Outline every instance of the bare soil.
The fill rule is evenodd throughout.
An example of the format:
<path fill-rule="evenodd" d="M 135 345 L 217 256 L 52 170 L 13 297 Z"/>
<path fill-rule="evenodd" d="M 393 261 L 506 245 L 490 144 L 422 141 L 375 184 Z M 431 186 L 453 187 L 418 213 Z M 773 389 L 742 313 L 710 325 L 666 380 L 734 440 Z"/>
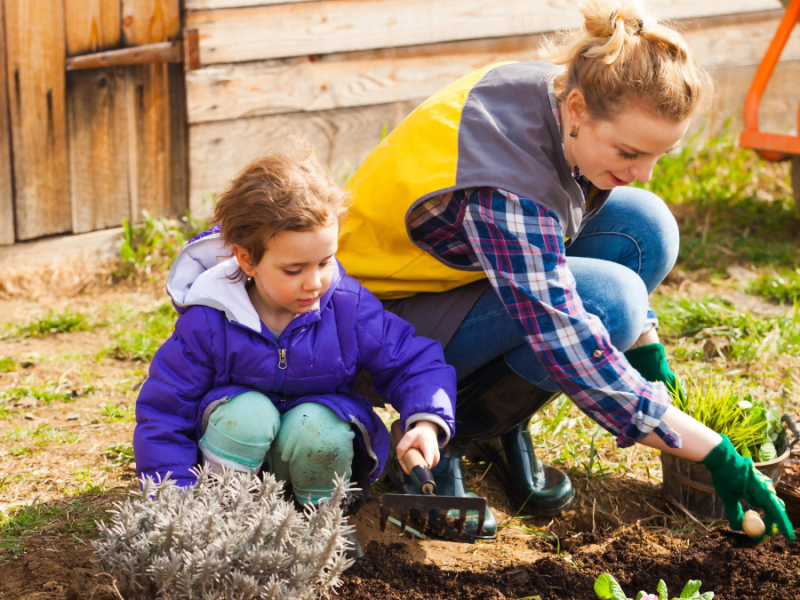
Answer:
<path fill-rule="evenodd" d="M 688 579 L 698 579 L 721 600 L 796 599 L 800 594 L 800 545 L 779 537 L 756 546 L 744 537 L 707 522 L 699 523 L 670 508 L 659 494 L 657 457 L 628 449 L 628 464 L 647 463 L 647 477 L 643 469 L 587 474 L 581 463 L 586 457 L 575 457 L 572 474 L 579 495 L 574 508 L 555 519 L 520 520 L 514 513 L 487 464 L 471 464 L 468 469 L 468 487 L 487 497 L 501 524 L 498 539 L 477 544 L 405 538 L 392 524 L 383 533 L 378 529 L 380 496 L 390 488 L 383 483 L 373 487 L 371 501 L 352 519 L 367 555 L 346 573 L 340 597 L 356 600 L 502 599 L 581 600 L 595 598 L 591 585 L 601 572 L 610 572 L 632 598 L 641 589 L 652 593 L 662 578 L 676 597 Z M 133 417 L 109 418 L 102 410 L 110 405 L 131 411 L 148 365 L 100 356 L 101 349 L 113 339 L 108 326 L 94 330 L 36 338 L 0 340 L 0 358 L 12 357 L 18 364 L 10 373 L 0 373 L 0 390 L 38 386 L 69 395 L 68 401 L 44 403 L 28 397 L 5 407 L 9 414 L 0 419 L 0 519 L 22 504 L 59 508 L 58 517 L 23 534 L 20 540 L 0 539 L 0 600 L 108 600 L 120 598 L 111 579 L 93 559 L 90 530 L 75 532 L 76 500 L 92 515 L 101 515 L 136 486 L 134 465 L 115 465 L 106 450 L 112 444 L 132 441 Z M 66 306 L 88 314 L 110 303 L 124 303 L 134 310 L 149 310 L 165 300 L 159 283 L 136 289 L 129 286 L 74 296 L 44 296 L 0 300 L 0 321 L 20 323 Z M 743 303 L 751 298 L 698 279 L 670 282 L 689 294 L 701 296 L 713 290 Z M 73 434 L 69 441 L 53 440 L 40 444 L 19 434 L 42 426 Z M 800 466 L 789 464 L 786 479 L 800 486 Z"/>

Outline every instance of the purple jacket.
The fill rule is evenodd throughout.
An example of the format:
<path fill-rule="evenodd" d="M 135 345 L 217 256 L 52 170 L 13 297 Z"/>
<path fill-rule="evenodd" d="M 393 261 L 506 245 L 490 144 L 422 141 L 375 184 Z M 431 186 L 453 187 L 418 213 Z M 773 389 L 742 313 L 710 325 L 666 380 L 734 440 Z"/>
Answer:
<path fill-rule="evenodd" d="M 173 334 L 156 353 L 136 404 L 134 447 L 138 475 L 165 476 L 168 471 L 183 486 L 196 481 L 189 469 L 198 464 L 198 442 L 214 408 L 237 394 L 255 389 L 269 397 L 281 413 L 310 400 L 324 405 L 351 424 L 356 434 L 353 480 L 366 474 L 374 481 L 380 475 L 389 453 L 389 433 L 368 400 L 354 393 L 355 378 L 363 368 L 371 373 L 376 390 L 399 412 L 404 428 L 421 419 L 435 421 L 445 433 L 439 441 L 443 446 L 454 433 L 455 370 L 445 362 L 440 343 L 414 335 L 414 329 L 404 320 L 383 310 L 382 304 L 353 278 L 346 276 L 337 261 L 334 277 L 317 310 L 296 317 L 276 340 L 259 318 L 250 301 L 243 282 L 234 282 L 227 276 L 237 271 L 237 263 L 214 230 L 191 241 L 182 250 L 168 275 L 167 290 L 180 314 Z M 284 351 L 284 368 L 278 351 Z"/>

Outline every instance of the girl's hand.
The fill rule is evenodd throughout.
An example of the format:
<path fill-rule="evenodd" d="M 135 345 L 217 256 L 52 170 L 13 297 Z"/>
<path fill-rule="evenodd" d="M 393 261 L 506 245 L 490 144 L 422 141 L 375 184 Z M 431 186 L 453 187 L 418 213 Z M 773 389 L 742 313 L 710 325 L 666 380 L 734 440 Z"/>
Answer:
<path fill-rule="evenodd" d="M 414 424 L 414 427 L 408 430 L 396 447 L 397 457 L 404 472 L 408 474 L 409 472 L 404 463 L 403 457 L 409 448 L 415 448 L 419 450 L 428 466 L 432 468 L 439 462 L 440 456 L 438 441 L 438 436 L 440 432 L 439 426 L 432 422 L 428 421 L 419 421 Z"/>

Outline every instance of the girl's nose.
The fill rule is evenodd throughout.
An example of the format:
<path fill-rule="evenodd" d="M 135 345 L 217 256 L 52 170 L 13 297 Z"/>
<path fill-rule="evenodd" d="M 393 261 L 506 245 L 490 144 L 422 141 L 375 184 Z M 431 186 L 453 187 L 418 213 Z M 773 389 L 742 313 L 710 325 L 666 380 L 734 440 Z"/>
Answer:
<path fill-rule="evenodd" d="M 310 276 L 310 277 L 305 280 L 304 288 L 308 291 L 315 291 L 321 288 L 322 284 L 321 279 L 321 274 L 319 270 L 314 270 Z"/>
<path fill-rule="evenodd" d="M 633 177 L 643 183 L 647 183 L 651 179 L 655 161 L 649 161 L 640 165 L 635 166 L 631 169 L 631 173 Z"/>

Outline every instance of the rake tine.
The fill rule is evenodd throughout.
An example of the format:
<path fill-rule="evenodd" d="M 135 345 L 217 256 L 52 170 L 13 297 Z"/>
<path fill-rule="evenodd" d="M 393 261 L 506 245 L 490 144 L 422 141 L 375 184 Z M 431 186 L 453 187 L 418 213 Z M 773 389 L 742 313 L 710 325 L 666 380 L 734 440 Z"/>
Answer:
<path fill-rule="evenodd" d="M 466 522 L 467 516 L 467 511 L 463 509 L 459 509 L 459 514 L 458 518 L 454 524 L 454 525 L 457 530 L 459 535 L 463 534 Z"/>
<path fill-rule="evenodd" d="M 380 521 L 379 525 L 380 527 L 380 531 L 385 531 L 389 517 L 391 512 L 391 508 L 384 507 L 382 506 L 380 510 Z"/>
<path fill-rule="evenodd" d="M 421 532 L 425 532 L 429 525 L 429 511 L 425 511 L 421 516 L 420 521 L 420 530 Z"/>
<path fill-rule="evenodd" d="M 478 515 L 477 534 L 480 535 L 483 533 L 484 527 L 485 515 L 485 511 L 478 511 Z"/>
<path fill-rule="evenodd" d="M 407 532 L 406 527 L 408 521 L 408 517 L 409 517 L 408 511 L 403 511 L 402 514 L 400 521 L 400 525 L 402 530 L 403 535 Z"/>

